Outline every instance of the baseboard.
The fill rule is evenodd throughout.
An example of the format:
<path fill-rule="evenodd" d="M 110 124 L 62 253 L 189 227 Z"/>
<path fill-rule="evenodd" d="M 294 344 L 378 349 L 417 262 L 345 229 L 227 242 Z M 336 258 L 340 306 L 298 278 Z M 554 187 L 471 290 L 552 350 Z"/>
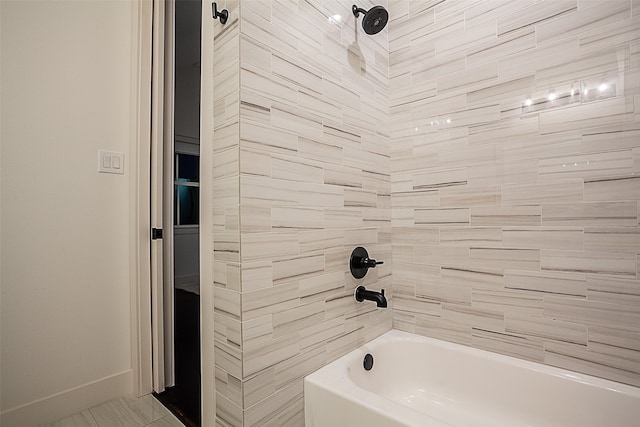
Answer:
<path fill-rule="evenodd" d="M 70 389 L 5 411 L 0 416 L 0 426 L 5 427 L 29 427 L 56 421 L 118 397 L 132 393 L 132 369 Z"/>

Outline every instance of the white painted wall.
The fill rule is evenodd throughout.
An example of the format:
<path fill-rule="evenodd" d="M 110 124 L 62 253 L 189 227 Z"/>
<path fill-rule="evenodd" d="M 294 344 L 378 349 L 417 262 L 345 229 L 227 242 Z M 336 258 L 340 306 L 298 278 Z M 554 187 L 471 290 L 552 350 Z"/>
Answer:
<path fill-rule="evenodd" d="M 131 133 L 132 55 L 133 6 L 130 1 L 2 1 L 1 7 L 1 207 L 1 407 L 3 418 L 14 409 L 80 387 L 109 378 L 130 378 L 131 363 L 130 318 L 129 179 L 133 166 L 125 156 L 125 175 L 97 174 L 97 150 L 104 149 L 129 153 Z M 131 381 L 120 381 L 118 387 L 131 390 Z"/>

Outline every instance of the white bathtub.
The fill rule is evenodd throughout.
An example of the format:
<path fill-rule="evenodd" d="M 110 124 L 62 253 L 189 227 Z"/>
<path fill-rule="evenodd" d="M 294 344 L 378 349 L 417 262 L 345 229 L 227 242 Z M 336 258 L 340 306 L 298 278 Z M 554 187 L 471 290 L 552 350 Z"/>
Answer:
<path fill-rule="evenodd" d="M 304 381 L 305 427 L 390 427 L 401 426 L 424 427 L 521 427 L 640 427 L 640 389 L 635 387 L 450 343 L 393 330 L 306 377 Z M 368 352 L 374 356 L 374 367 L 368 372 L 363 367 L 363 359 Z"/>

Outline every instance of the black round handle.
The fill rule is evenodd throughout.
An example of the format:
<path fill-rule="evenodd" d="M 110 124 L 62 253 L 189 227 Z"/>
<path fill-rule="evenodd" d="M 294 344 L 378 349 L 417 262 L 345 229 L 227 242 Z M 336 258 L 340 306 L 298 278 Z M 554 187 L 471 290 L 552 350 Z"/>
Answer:
<path fill-rule="evenodd" d="M 383 261 L 377 261 L 374 259 L 369 258 L 369 255 L 365 248 L 361 247 L 356 247 L 353 251 L 351 255 L 350 262 L 350 270 L 353 276 L 357 279 L 363 278 L 366 274 L 369 268 L 375 268 L 376 265 L 383 264 Z"/>

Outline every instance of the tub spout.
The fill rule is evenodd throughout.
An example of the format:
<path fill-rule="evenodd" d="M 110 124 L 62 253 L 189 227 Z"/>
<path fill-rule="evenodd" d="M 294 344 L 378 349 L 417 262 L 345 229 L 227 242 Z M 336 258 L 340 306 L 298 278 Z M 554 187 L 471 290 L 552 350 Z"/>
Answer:
<path fill-rule="evenodd" d="M 363 286 L 358 286 L 355 292 L 355 299 L 359 302 L 366 300 L 375 301 L 378 308 L 387 308 L 387 302 L 386 298 L 384 294 L 384 288 L 379 292 L 368 290 Z"/>

